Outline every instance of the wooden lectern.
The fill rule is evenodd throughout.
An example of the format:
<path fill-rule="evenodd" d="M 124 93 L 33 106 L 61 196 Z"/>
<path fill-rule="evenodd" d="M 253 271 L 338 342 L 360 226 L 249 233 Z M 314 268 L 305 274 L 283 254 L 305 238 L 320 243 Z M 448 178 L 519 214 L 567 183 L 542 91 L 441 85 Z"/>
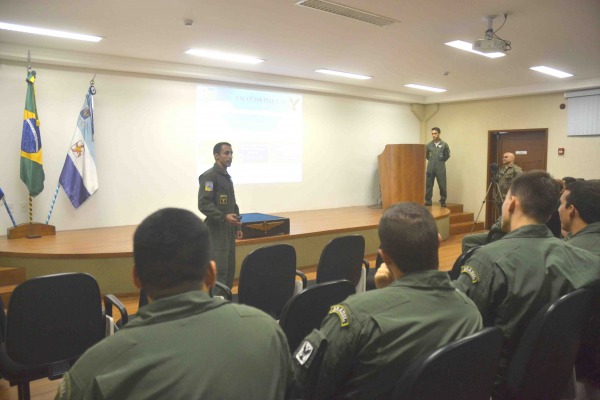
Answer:
<path fill-rule="evenodd" d="M 419 144 L 388 144 L 378 158 L 382 204 L 384 210 L 394 203 L 408 201 L 415 202 L 420 204 L 424 204 L 425 188 L 425 145 Z"/>

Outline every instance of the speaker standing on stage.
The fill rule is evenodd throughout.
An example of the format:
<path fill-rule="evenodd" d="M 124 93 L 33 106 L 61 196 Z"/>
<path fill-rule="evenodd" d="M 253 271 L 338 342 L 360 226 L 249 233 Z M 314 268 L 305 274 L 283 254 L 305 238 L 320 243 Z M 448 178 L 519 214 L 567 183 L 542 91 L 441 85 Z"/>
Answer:
<path fill-rule="evenodd" d="M 236 264 L 235 255 L 235 239 L 242 239 L 241 223 L 239 216 L 239 208 L 236 202 L 233 184 L 231 177 L 227 172 L 227 168 L 231 166 L 233 153 L 230 143 L 220 142 L 215 145 L 213 151 L 215 162 L 214 166 L 202 174 L 199 178 L 198 209 L 206 216 L 205 222 L 209 229 L 212 242 L 213 258 L 217 265 L 217 280 L 231 288 L 234 280 Z"/>
<path fill-rule="evenodd" d="M 450 149 L 447 143 L 440 139 L 441 130 L 437 126 L 431 129 L 432 138 L 433 140 L 426 145 L 426 159 L 428 160 L 426 174 L 426 183 L 425 206 L 432 206 L 432 200 L 434 181 L 436 178 L 437 180 L 440 192 L 440 205 L 445 208 L 447 195 L 446 186 L 446 170 L 445 163 L 450 157 Z"/>

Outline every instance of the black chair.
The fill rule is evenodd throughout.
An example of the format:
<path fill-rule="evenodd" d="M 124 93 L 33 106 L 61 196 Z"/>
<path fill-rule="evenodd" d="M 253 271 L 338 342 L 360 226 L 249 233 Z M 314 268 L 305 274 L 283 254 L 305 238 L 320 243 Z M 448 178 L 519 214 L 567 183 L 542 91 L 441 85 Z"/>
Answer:
<path fill-rule="evenodd" d="M 507 370 L 507 393 L 509 399 L 546 400 L 557 400 L 561 398 L 566 389 L 572 374 L 580 342 L 580 335 L 585 322 L 589 317 L 592 293 L 589 289 L 580 289 L 566 295 L 539 310 L 524 332 L 518 344 Z"/>
<path fill-rule="evenodd" d="M 305 337 L 314 329 L 320 328 L 321 323 L 329 311 L 332 305 L 342 302 L 350 295 L 355 293 L 355 287 L 350 281 L 344 280 L 338 280 L 340 281 L 326 282 L 312 286 L 306 289 L 290 299 L 286 304 L 283 310 L 279 321 L 280 325 L 287 337 L 290 350 L 294 351 Z"/>
<path fill-rule="evenodd" d="M 302 285 L 299 291 L 307 287 L 307 277 L 301 272 L 296 270 L 296 252 L 293 246 L 286 244 L 277 244 L 256 249 L 246 256 L 242 263 L 238 283 L 238 303 L 255 307 L 278 319 L 285 304 L 294 294 L 296 290 L 296 275 L 301 278 Z"/>
<path fill-rule="evenodd" d="M 85 351 L 104 337 L 106 330 L 106 319 L 102 308 L 100 290 L 96 281 L 92 276 L 82 273 L 65 273 L 34 278 L 26 281 L 16 287 L 11 295 L 6 322 L 6 335 L 0 351 L 0 374 L 12 385 L 18 385 L 19 399 L 30 399 L 29 381 L 46 377 L 52 380 L 60 378 Z"/>
<path fill-rule="evenodd" d="M 419 358 L 404 372 L 396 385 L 392 399 L 409 400 L 489 400 L 493 385 L 504 337 L 500 328 L 490 327 L 454 342 L 444 345 L 426 356 Z"/>
<path fill-rule="evenodd" d="M 459 256 L 454 263 L 452 269 L 448 273 L 451 280 L 455 280 L 459 277 L 461 272 L 461 268 L 465 263 L 473 254 L 481 246 L 478 246 L 471 248 L 464 253 Z"/>
<path fill-rule="evenodd" d="M 317 268 L 316 281 L 317 284 L 326 282 L 345 279 L 350 281 L 355 285 L 357 293 L 365 291 L 366 283 L 366 276 L 370 267 L 368 261 L 364 259 L 365 245 L 365 238 L 361 235 L 348 235 L 335 238 L 328 243 L 324 248 L 321 254 Z M 358 282 L 362 282 L 361 286 Z"/>

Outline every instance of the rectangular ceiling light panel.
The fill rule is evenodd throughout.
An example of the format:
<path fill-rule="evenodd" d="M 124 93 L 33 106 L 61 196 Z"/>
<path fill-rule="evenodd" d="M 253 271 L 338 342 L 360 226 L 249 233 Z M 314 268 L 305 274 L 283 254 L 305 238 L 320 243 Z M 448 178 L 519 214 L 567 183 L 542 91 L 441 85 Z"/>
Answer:
<path fill-rule="evenodd" d="M 303 0 L 295 3 L 296 5 L 310 8 L 322 11 L 339 15 L 379 26 L 386 26 L 398 22 L 396 20 L 370 13 L 328 1 L 320 0 Z"/>

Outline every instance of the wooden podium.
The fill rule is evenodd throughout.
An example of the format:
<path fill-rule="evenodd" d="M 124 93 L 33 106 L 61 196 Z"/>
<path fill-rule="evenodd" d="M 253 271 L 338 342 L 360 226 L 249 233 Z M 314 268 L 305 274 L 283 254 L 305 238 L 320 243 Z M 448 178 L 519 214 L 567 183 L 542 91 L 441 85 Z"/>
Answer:
<path fill-rule="evenodd" d="M 382 204 L 384 210 L 394 203 L 405 201 L 415 202 L 420 204 L 424 204 L 425 188 L 425 145 L 419 144 L 388 144 L 378 158 Z"/>

